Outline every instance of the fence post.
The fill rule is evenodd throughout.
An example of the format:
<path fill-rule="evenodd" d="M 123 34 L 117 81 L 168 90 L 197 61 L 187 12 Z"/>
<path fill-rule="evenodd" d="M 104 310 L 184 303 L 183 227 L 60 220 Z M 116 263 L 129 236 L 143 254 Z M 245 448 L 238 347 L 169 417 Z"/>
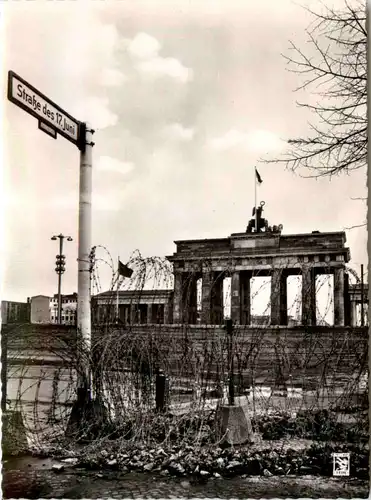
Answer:
<path fill-rule="evenodd" d="M 1 410 L 3 414 L 6 412 L 7 388 L 7 333 L 5 330 L 4 325 L 1 334 L 1 381 L 2 385 L 1 400 Z"/>
<path fill-rule="evenodd" d="M 233 350 L 233 324 L 231 318 L 226 321 L 226 329 L 228 337 L 228 354 L 229 376 L 229 405 L 232 406 L 235 404 L 234 395 L 235 397 L 234 390 L 234 362 L 233 357 L 234 359 Z"/>
<path fill-rule="evenodd" d="M 165 374 L 159 372 L 156 376 L 156 411 L 163 412 L 167 408 L 169 400 L 169 387 L 168 380 Z"/>
<path fill-rule="evenodd" d="M 364 319 L 364 280 L 363 275 L 364 277 L 364 272 L 363 268 L 364 268 L 363 264 L 361 264 L 361 327 L 364 327 L 365 324 Z"/>

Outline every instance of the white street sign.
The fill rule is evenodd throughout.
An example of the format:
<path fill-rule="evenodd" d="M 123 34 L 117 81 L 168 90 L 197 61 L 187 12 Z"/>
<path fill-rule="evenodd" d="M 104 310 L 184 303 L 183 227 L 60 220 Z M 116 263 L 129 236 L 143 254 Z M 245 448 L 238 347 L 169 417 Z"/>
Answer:
<path fill-rule="evenodd" d="M 9 100 L 52 128 L 61 135 L 75 144 L 77 144 L 79 136 L 79 121 L 75 119 L 67 113 L 36 89 L 12 71 L 9 71 L 8 80 L 8 98 Z"/>

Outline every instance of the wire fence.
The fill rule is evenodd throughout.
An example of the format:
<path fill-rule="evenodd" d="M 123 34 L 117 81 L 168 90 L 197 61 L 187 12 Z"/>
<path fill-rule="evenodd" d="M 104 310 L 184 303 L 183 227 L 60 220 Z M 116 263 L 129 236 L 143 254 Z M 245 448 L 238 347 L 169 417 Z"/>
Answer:
<path fill-rule="evenodd" d="M 289 443 L 294 438 L 362 443 L 368 442 L 368 329 L 357 326 L 331 326 L 328 315 L 337 316 L 334 300 L 336 285 L 335 279 L 319 277 L 316 281 L 317 298 L 322 292 L 322 302 L 315 299 L 317 325 L 302 326 L 303 299 L 313 291 L 304 292 L 298 276 L 293 276 L 287 301 L 279 312 L 287 324 L 272 325 L 272 299 L 276 300 L 274 283 L 281 282 L 256 273 L 250 276 L 250 300 L 247 311 L 241 298 L 239 322 L 230 321 L 234 308 L 231 286 L 232 267 L 216 275 L 209 285 L 209 290 L 218 290 L 218 295 L 211 292 L 208 307 L 203 294 L 204 288 L 199 271 L 189 273 L 177 291 L 171 264 L 164 258 L 143 258 L 137 251 L 127 264 L 134 272 L 131 278 L 119 282 L 111 258 L 95 258 L 92 267 L 92 288 L 95 297 L 92 303 L 92 342 L 90 351 L 82 350 L 75 328 L 55 325 L 4 325 L 2 331 L 7 343 L 7 391 L 8 407 L 21 413 L 27 433 L 28 445 L 39 450 L 79 441 L 90 448 L 108 439 L 119 446 L 123 443 L 155 445 L 175 442 L 180 446 L 195 444 L 215 446 L 223 439 L 214 424 L 216 408 L 230 404 L 247 407 L 255 431 L 266 440 L 279 439 Z M 93 396 L 102 410 L 89 417 L 79 434 L 71 425 L 71 409 L 76 398 L 77 379 L 81 369 L 81 361 L 91 369 Z M 113 270 L 109 293 L 101 293 L 99 270 L 103 264 Z M 182 321 L 177 323 L 173 316 L 177 292 L 181 297 Z M 280 270 L 289 287 L 285 270 Z M 204 322 L 206 309 L 208 322 Z"/>

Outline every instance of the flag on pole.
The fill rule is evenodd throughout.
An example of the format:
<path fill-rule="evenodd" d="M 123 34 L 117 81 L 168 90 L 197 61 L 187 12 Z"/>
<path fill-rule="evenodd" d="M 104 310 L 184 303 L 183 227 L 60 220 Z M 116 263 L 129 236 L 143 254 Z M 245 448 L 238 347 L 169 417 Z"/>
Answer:
<path fill-rule="evenodd" d="M 129 278 L 132 276 L 133 272 L 134 271 L 124 264 L 119 260 L 118 263 L 118 274 L 121 276 Z"/>
<path fill-rule="evenodd" d="M 256 178 L 259 184 L 261 184 L 263 182 L 259 173 L 255 167 Z"/>

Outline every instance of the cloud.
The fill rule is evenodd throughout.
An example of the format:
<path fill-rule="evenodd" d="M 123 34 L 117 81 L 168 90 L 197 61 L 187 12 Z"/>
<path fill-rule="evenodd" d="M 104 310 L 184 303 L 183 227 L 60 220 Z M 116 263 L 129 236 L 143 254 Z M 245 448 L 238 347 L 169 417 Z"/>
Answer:
<path fill-rule="evenodd" d="M 227 150 L 233 148 L 242 144 L 246 141 L 246 135 L 236 130 L 230 130 L 224 135 L 210 140 L 209 143 L 211 147 L 217 150 Z"/>
<path fill-rule="evenodd" d="M 84 121 L 86 121 L 95 129 L 103 129 L 111 126 L 115 126 L 118 121 L 118 116 L 112 112 L 109 108 L 109 102 L 108 98 L 96 97 L 88 97 L 82 102 L 77 106 L 77 110 L 78 116 L 82 116 Z"/>
<path fill-rule="evenodd" d="M 193 71 L 189 68 L 185 67 L 178 59 L 170 57 L 166 58 L 159 55 L 161 44 L 157 39 L 145 33 L 138 33 L 131 41 L 127 42 L 127 50 L 132 57 L 137 60 L 134 64 L 135 68 L 140 72 L 144 73 L 153 77 L 165 76 L 173 78 L 175 80 L 185 83 L 191 80 L 193 76 Z"/>
<path fill-rule="evenodd" d="M 245 133 L 235 129 L 232 129 L 222 136 L 210 140 L 209 143 L 210 147 L 219 151 L 225 151 L 240 147 L 247 150 L 262 153 L 279 150 L 285 147 L 286 143 L 275 134 L 271 132 L 262 130 L 257 130 L 249 133 Z"/>
<path fill-rule="evenodd" d="M 145 33 L 139 33 L 128 43 L 128 52 L 133 56 L 142 59 L 150 59 L 156 57 L 161 47 L 161 46 L 157 39 Z"/>
<path fill-rule="evenodd" d="M 183 141 L 190 141 L 193 139 L 194 135 L 195 132 L 193 128 L 187 128 L 183 126 L 184 125 L 178 123 L 174 123 L 166 127 L 165 128 L 163 132 L 166 137 L 171 139 Z"/>
<path fill-rule="evenodd" d="M 104 86 L 114 87 L 119 86 L 124 83 L 127 79 L 125 75 L 121 72 L 118 70 L 110 68 L 104 68 L 100 76 L 100 84 Z"/>
<path fill-rule="evenodd" d="M 137 65 L 137 69 L 142 72 L 146 73 L 153 76 L 167 76 L 179 81 L 182 83 L 186 83 L 193 79 L 193 71 L 185 66 L 178 60 L 174 58 L 169 58 L 155 57 L 155 58 L 142 62 Z"/>
<path fill-rule="evenodd" d="M 134 164 L 130 162 L 123 162 L 114 158 L 107 156 L 101 156 L 98 160 L 96 166 L 97 170 L 106 172 L 109 171 L 121 174 L 126 174 L 134 169 Z"/>

